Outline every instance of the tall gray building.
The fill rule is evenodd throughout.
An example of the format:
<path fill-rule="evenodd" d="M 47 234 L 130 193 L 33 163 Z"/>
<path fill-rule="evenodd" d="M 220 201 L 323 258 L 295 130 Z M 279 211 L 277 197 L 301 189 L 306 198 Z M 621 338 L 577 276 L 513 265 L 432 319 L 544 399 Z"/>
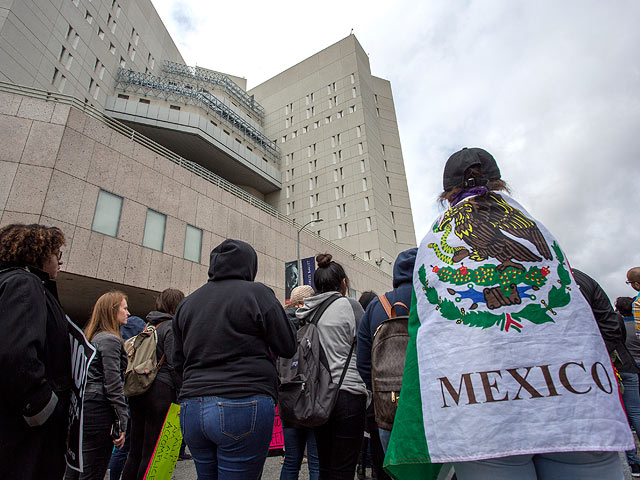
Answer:
<path fill-rule="evenodd" d="M 66 309 L 78 317 L 84 317 L 98 293 L 115 286 L 132 295 L 131 305 L 149 309 L 154 293 L 170 285 L 189 292 L 205 281 L 209 250 L 225 237 L 237 237 L 253 244 L 259 255 L 258 280 L 267 283 L 284 300 L 284 264 L 296 258 L 299 237 L 302 258 L 328 250 L 348 269 L 355 293 L 370 289 L 382 291 L 391 286 L 391 265 L 398 252 L 416 244 L 390 84 L 371 75 L 367 56 L 352 35 L 247 92 L 245 79 L 204 68 L 188 67 L 149 0 L 13 0 L 0 6 L 0 127 L 4 133 L 0 142 L 0 223 L 37 222 L 61 225 L 68 239 L 59 283 Z M 302 230 L 307 221 L 324 219 Z"/>

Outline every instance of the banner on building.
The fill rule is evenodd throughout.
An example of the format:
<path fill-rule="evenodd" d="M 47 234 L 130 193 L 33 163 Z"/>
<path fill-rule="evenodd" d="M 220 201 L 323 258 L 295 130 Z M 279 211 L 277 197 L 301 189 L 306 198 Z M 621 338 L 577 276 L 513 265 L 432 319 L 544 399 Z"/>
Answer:
<path fill-rule="evenodd" d="M 314 276 L 315 270 L 315 257 L 309 257 L 301 260 L 301 265 L 302 273 L 301 271 L 302 279 L 302 285 L 308 285 L 312 286 L 315 292 Z"/>
<path fill-rule="evenodd" d="M 83 419 L 83 397 L 86 384 L 88 367 L 95 354 L 96 350 L 86 338 L 81 330 L 67 317 L 71 350 L 72 374 L 72 386 L 70 394 L 70 400 L 66 458 L 67 465 L 72 469 L 81 472 L 83 471 L 82 445 Z"/>
<path fill-rule="evenodd" d="M 286 303 L 289 303 L 291 292 L 298 284 L 301 275 L 302 280 L 301 285 L 310 285 L 315 289 L 313 278 L 315 271 L 315 257 L 309 257 L 307 258 L 301 259 L 301 267 L 302 271 L 298 271 L 298 266 L 296 260 L 285 263 L 285 295 Z"/>

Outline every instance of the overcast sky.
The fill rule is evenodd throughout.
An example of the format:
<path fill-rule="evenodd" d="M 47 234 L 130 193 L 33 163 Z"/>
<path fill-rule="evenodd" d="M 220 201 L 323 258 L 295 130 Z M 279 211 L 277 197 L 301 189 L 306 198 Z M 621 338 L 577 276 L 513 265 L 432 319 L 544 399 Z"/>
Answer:
<path fill-rule="evenodd" d="M 351 28 L 368 55 L 373 75 L 391 80 L 418 244 L 439 211 L 435 200 L 441 189 L 442 168 L 449 155 L 464 146 L 481 146 L 493 154 L 516 199 L 549 228 L 567 254 L 571 264 L 596 278 L 614 302 L 616 297 L 635 293 L 624 283 L 627 268 L 640 265 L 640 32 L 640 1 L 540 0 L 462 1 L 456 0 L 390 1 L 273 1 L 213 2 L 209 0 L 152 0 L 187 63 L 247 78 L 249 89 L 349 35 Z"/>

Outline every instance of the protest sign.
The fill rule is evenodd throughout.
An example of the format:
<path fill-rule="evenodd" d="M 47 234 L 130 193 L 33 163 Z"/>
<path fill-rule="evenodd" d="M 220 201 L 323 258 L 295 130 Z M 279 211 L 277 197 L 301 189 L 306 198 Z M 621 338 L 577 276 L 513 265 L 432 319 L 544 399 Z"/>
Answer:
<path fill-rule="evenodd" d="M 182 436 L 179 419 L 180 406 L 176 404 L 172 403 L 168 411 L 152 457 L 144 477 L 145 480 L 170 480 L 177 461 L 182 441 Z"/>
<path fill-rule="evenodd" d="M 66 459 L 67 465 L 72 469 L 81 472 L 83 471 L 82 444 L 83 418 L 83 397 L 86 384 L 88 366 L 94 357 L 96 350 L 86 338 L 81 330 L 67 316 L 71 353 L 72 375 L 72 385 L 70 396 L 69 416 L 67 442 Z"/>

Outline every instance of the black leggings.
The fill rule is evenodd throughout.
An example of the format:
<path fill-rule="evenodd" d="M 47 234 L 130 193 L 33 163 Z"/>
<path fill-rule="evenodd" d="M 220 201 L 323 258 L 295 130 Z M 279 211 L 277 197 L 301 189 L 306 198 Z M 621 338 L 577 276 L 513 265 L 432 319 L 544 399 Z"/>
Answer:
<path fill-rule="evenodd" d="M 129 397 L 129 401 L 131 416 L 131 426 L 130 451 L 122 475 L 122 480 L 130 480 L 143 479 L 152 456 L 170 404 L 176 400 L 175 389 L 157 379 L 146 392 L 137 396 Z"/>
<path fill-rule="evenodd" d="M 325 424 L 314 429 L 316 439 L 319 462 L 320 480 L 353 480 L 364 431 L 366 402 L 366 394 L 353 394 L 340 390 L 336 403 L 329 419 Z"/>

